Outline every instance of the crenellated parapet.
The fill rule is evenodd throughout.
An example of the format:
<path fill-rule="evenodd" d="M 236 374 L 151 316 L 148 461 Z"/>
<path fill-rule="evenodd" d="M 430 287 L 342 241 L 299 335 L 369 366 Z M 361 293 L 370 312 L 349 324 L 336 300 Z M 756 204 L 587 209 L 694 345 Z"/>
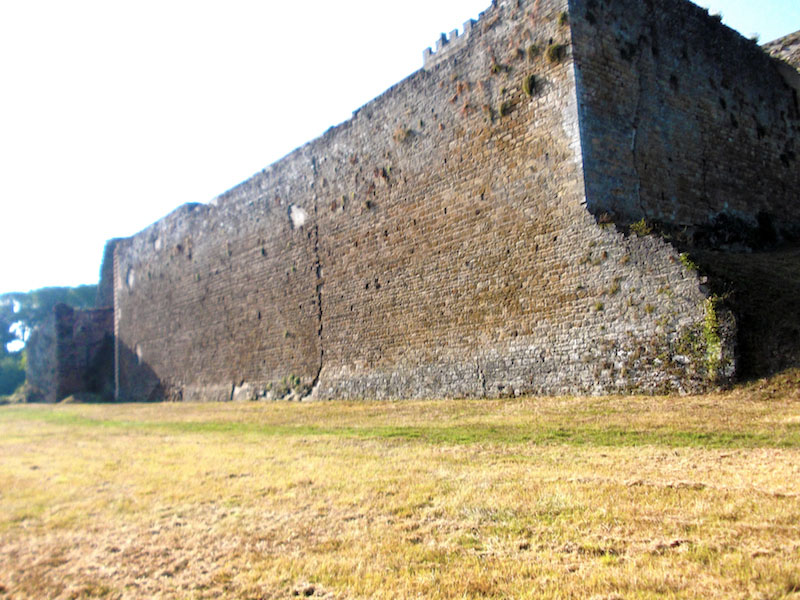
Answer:
<path fill-rule="evenodd" d="M 493 23 L 500 17 L 500 12 L 510 6 L 519 7 L 526 4 L 526 0 L 492 0 L 491 5 L 484 11 L 480 13 L 477 20 L 471 18 L 464 23 L 460 34 L 458 29 L 452 30 L 449 35 L 442 32 L 434 47 L 428 47 L 423 52 L 423 69 L 429 69 L 466 46 L 468 42 L 474 35 Z"/>
<path fill-rule="evenodd" d="M 477 21 L 473 19 L 470 19 L 463 24 L 463 33 L 459 34 L 459 29 L 452 30 L 449 35 L 442 33 L 436 43 L 435 50 L 430 47 L 423 51 L 424 68 L 429 68 L 454 51 L 464 46 L 471 35 Z"/>

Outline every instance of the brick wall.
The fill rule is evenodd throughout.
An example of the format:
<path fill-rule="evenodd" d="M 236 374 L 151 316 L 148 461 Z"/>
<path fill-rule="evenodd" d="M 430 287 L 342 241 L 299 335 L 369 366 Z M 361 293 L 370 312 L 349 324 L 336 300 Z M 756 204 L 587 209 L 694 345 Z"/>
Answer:
<path fill-rule="evenodd" d="M 794 33 L 775 40 L 764 45 L 764 49 L 773 55 L 783 60 L 792 65 L 797 69 L 800 69 L 800 31 Z"/>
<path fill-rule="evenodd" d="M 29 400 L 37 402 L 55 402 L 57 385 L 57 366 L 55 316 L 50 314 L 39 326 L 33 329 L 26 343 L 26 381 L 29 391 Z"/>
<path fill-rule="evenodd" d="M 57 402 L 73 394 L 91 393 L 105 399 L 111 399 L 113 395 L 112 367 L 113 359 L 113 308 L 80 310 L 58 303 L 51 316 L 35 330 L 26 346 L 29 358 L 26 376 L 31 390 L 31 398 L 38 401 Z"/>
<path fill-rule="evenodd" d="M 106 308 L 113 307 L 114 293 L 114 283 L 113 278 L 114 262 L 114 250 L 120 239 L 115 238 L 106 242 L 104 249 L 101 265 L 99 281 L 95 303 L 95 307 L 100 308 Z"/>
<path fill-rule="evenodd" d="M 691 78 L 708 77 L 711 41 L 692 51 L 693 65 L 676 75 L 664 66 L 683 55 L 678 29 L 661 31 L 657 51 L 634 26 L 651 32 L 647 16 L 604 8 L 589 16 L 591 4 L 563 0 L 501 2 L 487 10 L 462 39 L 428 56 L 425 67 L 354 113 L 354 117 L 206 205 L 187 205 L 115 248 L 114 277 L 117 387 L 120 399 L 226 399 L 314 392 L 320 398 L 362 397 L 497 396 L 525 393 L 599 393 L 617 391 L 698 390 L 733 374 L 736 332 L 732 315 L 709 299 L 709 286 L 671 244 L 658 237 L 630 234 L 601 217 L 608 211 L 621 222 L 644 217 L 679 224 L 706 224 L 725 192 L 729 211 L 745 219 L 781 208 L 791 225 L 795 209 L 777 183 L 792 184 L 795 176 L 784 168 L 750 206 L 725 177 L 753 177 L 729 141 L 715 149 L 716 137 L 683 146 L 681 116 L 721 118 L 720 96 L 737 115 L 753 108 L 755 116 L 740 118 L 741 149 L 777 168 L 790 142 L 775 114 L 753 104 L 752 80 L 740 89 L 725 81 L 725 68 L 694 91 Z M 764 92 L 794 128 L 785 84 L 746 45 L 723 30 L 720 43 L 740 44 L 746 64 L 764 65 Z M 669 18 L 715 27 L 677 0 L 658 7 Z M 720 164 L 706 166 L 704 188 L 695 168 L 709 151 Z M 633 48 L 616 39 L 615 31 L 638 42 Z M 672 172 L 666 150 L 679 145 Z M 616 81 L 602 69 L 607 51 Z M 759 138 L 750 117 L 769 128 Z M 660 91 L 678 85 L 660 105 Z M 703 190 L 711 197 L 705 205 L 696 200 Z M 629 77 L 641 64 L 642 80 Z M 661 130 L 660 116 L 675 127 Z M 690 97 L 698 111 L 684 107 Z"/>
<path fill-rule="evenodd" d="M 686 235 L 688 244 L 708 246 L 731 245 L 757 246 L 778 236 L 794 239 L 800 231 L 800 148 L 797 143 L 800 126 L 800 80 L 785 71 L 761 49 L 692 3 L 672 0 L 583 0 L 570 2 L 588 207 L 596 216 L 608 212 L 616 221 L 629 224 L 642 218 L 667 225 L 671 232 Z"/>

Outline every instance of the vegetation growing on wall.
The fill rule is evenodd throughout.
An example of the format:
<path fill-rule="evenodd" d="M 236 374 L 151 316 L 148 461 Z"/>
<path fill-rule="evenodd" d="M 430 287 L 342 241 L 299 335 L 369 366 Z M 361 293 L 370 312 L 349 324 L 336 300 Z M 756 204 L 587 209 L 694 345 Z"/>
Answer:
<path fill-rule="evenodd" d="M 715 380 L 719 377 L 722 365 L 722 343 L 720 333 L 720 325 L 717 311 L 717 307 L 720 299 L 716 295 L 706 299 L 704 304 L 705 312 L 702 331 L 705 350 L 705 356 L 706 370 L 710 379 Z"/>
<path fill-rule="evenodd" d="M 630 225 L 630 231 L 639 237 L 643 237 L 651 234 L 653 230 L 651 226 L 648 224 L 644 218 Z"/>
<path fill-rule="evenodd" d="M 547 49 L 546 54 L 548 60 L 552 63 L 556 63 L 561 61 L 566 55 L 567 46 L 565 44 L 555 43 L 550 45 Z"/>
<path fill-rule="evenodd" d="M 695 272 L 698 271 L 698 266 L 691 258 L 689 254 L 684 252 L 679 255 L 679 259 L 683 265 L 687 270 Z"/>
<path fill-rule="evenodd" d="M 523 81 L 523 89 L 524 93 L 528 96 L 532 96 L 535 90 L 536 86 L 536 80 L 535 75 L 530 75 L 525 77 Z"/>

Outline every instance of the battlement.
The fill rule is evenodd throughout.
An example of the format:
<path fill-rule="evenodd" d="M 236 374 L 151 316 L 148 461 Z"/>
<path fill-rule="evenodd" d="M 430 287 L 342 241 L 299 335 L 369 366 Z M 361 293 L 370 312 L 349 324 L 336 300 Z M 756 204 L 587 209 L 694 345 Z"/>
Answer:
<path fill-rule="evenodd" d="M 463 24 L 463 33 L 459 34 L 459 29 L 454 30 L 448 35 L 442 33 L 435 46 L 435 52 L 431 47 L 427 48 L 423 51 L 424 68 L 428 69 L 438 63 L 439 61 L 465 45 L 470 36 L 477 21 L 473 19 L 470 19 Z"/>
<path fill-rule="evenodd" d="M 500 12 L 511 0 L 492 0 L 491 5 L 484 11 L 479 14 L 478 19 L 470 19 L 464 22 L 461 34 L 458 29 L 452 30 L 449 35 L 442 32 L 434 47 L 427 47 L 423 52 L 423 68 L 427 70 L 431 68 L 464 47 L 474 34 L 480 31 L 479 27 L 484 27 L 488 23 L 493 23 L 495 18 L 499 18 Z M 514 2 L 515 5 L 522 5 L 525 1 Z"/>

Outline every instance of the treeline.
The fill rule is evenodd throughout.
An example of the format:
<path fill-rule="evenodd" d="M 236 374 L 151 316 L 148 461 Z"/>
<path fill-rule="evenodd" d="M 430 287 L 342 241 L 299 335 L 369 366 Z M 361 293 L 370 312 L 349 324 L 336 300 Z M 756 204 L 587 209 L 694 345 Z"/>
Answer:
<path fill-rule="evenodd" d="M 12 395 L 25 381 L 26 359 L 24 345 L 31 331 L 46 320 L 57 304 L 64 303 L 77 308 L 88 308 L 94 306 L 97 290 L 97 285 L 83 285 L 75 287 L 47 287 L 28 292 L 13 292 L 0 295 L 0 396 Z"/>

